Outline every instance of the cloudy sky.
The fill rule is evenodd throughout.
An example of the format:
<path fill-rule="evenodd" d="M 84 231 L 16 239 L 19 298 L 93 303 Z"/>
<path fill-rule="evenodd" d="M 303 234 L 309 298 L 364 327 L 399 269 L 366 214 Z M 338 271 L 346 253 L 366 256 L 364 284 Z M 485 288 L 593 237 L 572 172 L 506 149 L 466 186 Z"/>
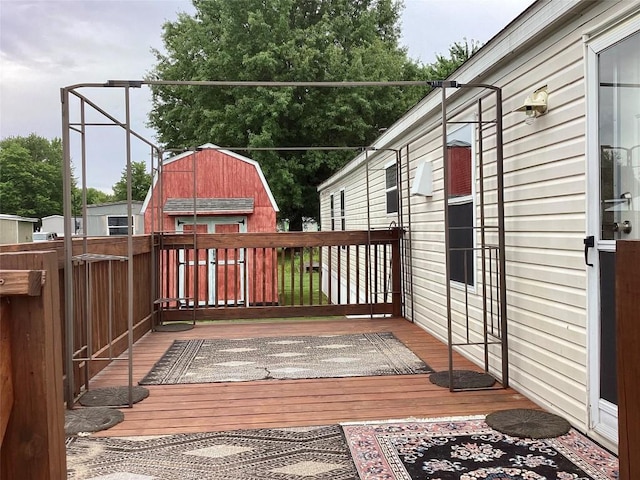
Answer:
<path fill-rule="evenodd" d="M 0 0 L 0 137 L 35 134 L 48 138 L 61 137 L 60 87 L 79 83 L 102 82 L 111 79 L 141 79 L 152 68 L 155 59 L 150 49 L 162 49 L 161 30 L 163 22 L 176 19 L 178 12 L 193 13 L 190 0 Z M 464 38 L 486 42 L 531 4 L 533 0 L 405 0 L 405 8 L 402 18 L 402 41 L 412 57 L 426 63 L 434 61 L 436 54 L 446 54 L 451 44 Z M 115 127 L 96 127 L 87 135 L 88 149 L 87 185 L 107 191 L 119 178 L 126 162 L 122 160 L 124 137 Z M 146 87 L 131 93 L 132 127 L 154 142 L 154 132 L 145 127 L 146 116 L 150 108 L 150 96 Z M 82 93 L 119 118 L 124 118 L 122 89 L 83 89 Z M 148 149 L 134 143 L 134 160 L 148 160 Z M 76 137 L 71 152 L 78 152 Z M 86 121 L 99 120 L 98 117 L 89 117 Z M 71 153 L 76 164 L 78 154 Z"/>

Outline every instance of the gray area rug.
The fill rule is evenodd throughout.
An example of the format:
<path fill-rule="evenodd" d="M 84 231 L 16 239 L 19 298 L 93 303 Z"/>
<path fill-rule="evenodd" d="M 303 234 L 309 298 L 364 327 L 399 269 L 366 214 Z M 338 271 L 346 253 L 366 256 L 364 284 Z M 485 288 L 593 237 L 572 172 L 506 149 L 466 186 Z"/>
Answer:
<path fill-rule="evenodd" d="M 235 431 L 227 432 L 143 437 L 67 438 L 68 479 L 81 480 L 297 480 L 303 479 L 326 480 L 357 480 L 358 476 L 339 426 L 329 426 Z"/>
<path fill-rule="evenodd" d="M 192 340 L 176 340 L 140 383 L 148 385 L 250 381 L 254 380 L 320 378 L 432 373 L 431 369 L 390 332 L 342 335 Z"/>

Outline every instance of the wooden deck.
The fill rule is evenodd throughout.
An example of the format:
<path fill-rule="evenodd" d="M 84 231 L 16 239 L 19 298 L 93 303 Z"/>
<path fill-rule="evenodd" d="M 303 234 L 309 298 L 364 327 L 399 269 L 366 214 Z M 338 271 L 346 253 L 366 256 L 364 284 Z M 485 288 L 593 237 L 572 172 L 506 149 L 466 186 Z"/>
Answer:
<path fill-rule="evenodd" d="M 429 382 L 428 375 L 398 375 L 390 376 L 288 380 L 271 380 L 246 382 L 148 386 L 150 396 L 132 408 L 124 408 L 125 421 L 97 436 L 124 436 L 187 433 L 241 429 L 333 424 L 337 422 L 483 414 L 506 408 L 538 408 L 533 402 L 511 389 L 452 393 Z M 139 381 L 153 366 L 175 339 L 241 338 L 252 336 L 283 336 L 325 334 L 341 334 L 390 331 L 436 371 L 447 369 L 447 347 L 405 319 L 351 319 L 266 323 L 231 323 L 198 325 L 190 331 L 175 333 L 150 332 L 134 345 L 134 382 Z M 94 388 L 127 384 L 127 361 L 115 361 L 94 378 L 90 385 Z M 467 360 L 456 354 L 454 363 L 457 369 L 478 369 Z"/>

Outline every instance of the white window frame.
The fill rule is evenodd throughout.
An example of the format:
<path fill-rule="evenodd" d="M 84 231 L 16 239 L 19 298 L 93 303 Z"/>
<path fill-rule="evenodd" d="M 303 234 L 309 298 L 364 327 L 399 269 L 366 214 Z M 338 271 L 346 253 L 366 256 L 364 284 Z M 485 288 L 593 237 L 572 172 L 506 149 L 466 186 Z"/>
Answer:
<path fill-rule="evenodd" d="M 472 256 L 473 285 L 467 284 L 452 279 L 450 283 L 454 289 L 466 290 L 471 293 L 476 293 L 478 285 L 477 266 L 477 255 L 475 254 L 477 246 L 477 240 L 476 229 L 477 225 L 476 184 L 476 132 L 474 120 L 458 125 L 452 128 L 447 133 L 447 139 L 452 134 L 466 127 L 470 127 L 471 161 L 470 170 L 471 168 L 471 194 L 464 196 L 447 198 L 445 208 L 447 208 L 452 205 L 458 205 L 471 202 L 473 214 L 472 217 L 472 246 L 474 254 Z"/>
<path fill-rule="evenodd" d="M 391 216 L 397 216 L 399 212 L 398 183 L 398 166 L 396 160 L 389 162 L 384 165 L 384 173 L 385 195 L 385 209 L 386 215 Z M 396 183 L 394 186 L 390 187 L 387 186 L 387 170 L 393 166 L 396 170 Z M 388 194 L 394 191 L 396 192 L 396 207 L 395 211 L 389 211 Z"/>
<path fill-rule="evenodd" d="M 339 218 L 340 222 L 340 230 L 345 231 L 346 229 L 346 197 L 345 190 L 343 187 L 340 191 L 340 197 L 339 195 L 340 203 L 340 210 L 339 208 L 340 214 Z"/>
<path fill-rule="evenodd" d="M 335 197 L 334 193 L 330 193 L 330 203 L 329 207 L 330 213 L 330 224 L 331 228 L 330 229 L 331 231 L 335 231 Z"/>
<path fill-rule="evenodd" d="M 107 235 L 110 236 L 125 236 L 129 233 L 119 234 L 112 234 L 110 230 L 115 229 L 126 228 L 128 233 L 129 224 L 125 225 L 120 225 L 116 226 L 109 225 L 109 220 L 112 218 L 127 218 L 127 215 L 120 215 L 112 214 L 110 215 L 106 215 L 106 219 Z M 134 216 L 132 214 L 131 219 L 131 229 L 132 233 L 135 232 Z"/>

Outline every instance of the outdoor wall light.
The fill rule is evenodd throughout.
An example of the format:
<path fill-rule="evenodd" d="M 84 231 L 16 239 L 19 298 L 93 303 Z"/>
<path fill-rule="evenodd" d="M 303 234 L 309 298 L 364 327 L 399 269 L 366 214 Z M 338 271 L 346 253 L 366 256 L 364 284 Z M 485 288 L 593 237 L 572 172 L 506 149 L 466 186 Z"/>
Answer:
<path fill-rule="evenodd" d="M 524 123 L 532 124 L 535 118 L 547 112 L 548 105 L 547 104 L 548 96 L 547 87 L 546 85 L 536 90 L 526 98 L 524 104 L 515 110 L 525 112 L 526 118 Z"/>

